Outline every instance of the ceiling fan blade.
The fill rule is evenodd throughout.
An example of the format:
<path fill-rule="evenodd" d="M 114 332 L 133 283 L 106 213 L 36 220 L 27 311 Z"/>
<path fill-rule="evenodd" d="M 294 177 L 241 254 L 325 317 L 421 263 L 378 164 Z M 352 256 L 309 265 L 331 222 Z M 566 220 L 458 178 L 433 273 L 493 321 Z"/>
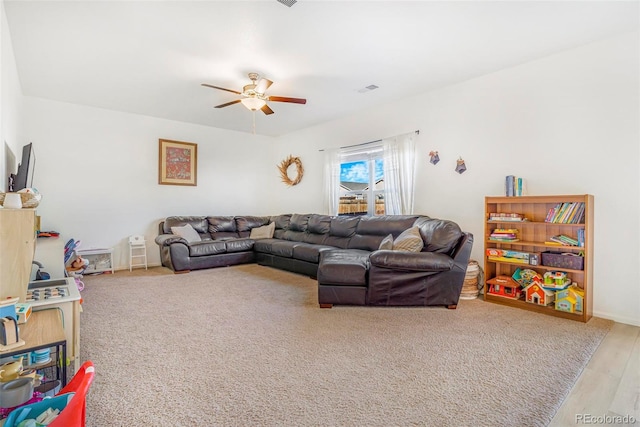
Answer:
<path fill-rule="evenodd" d="M 236 100 L 234 101 L 233 101 L 222 104 L 215 106 L 215 108 L 221 108 L 225 107 L 241 102 L 241 100 Z"/>
<path fill-rule="evenodd" d="M 264 113 L 265 115 L 269 115 L 274 113 L 274 112 L 266 103 L 261 109 Z"/>
<path fill-rule="evenodd" d="M 254 90 L 258 93 L 263 94 L 264 94 L 269 87 L 274 83 L 266 78 L 262 78 L 257 84 Z"/>
<path fill-rule="evenodd" d="M 277 96 L 272 96 L 268 97 L 269 102 L 270 101 L 281 102 L 295 103 L 300 104 L 306 104 L 306 99 L 298 98 L 283 97 Z"/>
<path fill-rule="evenodd" d="M 222 90 L 230 92 L 237 94 L 241 94 L 241 92 L 216 86 L 208 84 L 203 84 L 205 83 L 201 84 L 203 86 L 216 89 Z"/>

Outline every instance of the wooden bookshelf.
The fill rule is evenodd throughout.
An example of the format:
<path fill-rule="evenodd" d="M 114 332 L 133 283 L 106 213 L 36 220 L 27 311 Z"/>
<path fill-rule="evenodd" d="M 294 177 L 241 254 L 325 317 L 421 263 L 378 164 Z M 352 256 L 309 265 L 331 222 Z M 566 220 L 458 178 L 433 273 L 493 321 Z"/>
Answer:
<path fill-rule="evenodd" d="M 527 196 L 517 197 L 485 197 L 484 269 L 485 273 L 484 294 L 487 301 L 563 318 L 586 322 L 592 317 L 593 296 L 593 215 L 594 197 L 588 195 L 579 195 Z M 488 285 L 486 281 L 500 275 L 512 276 L 517 268 L 534 270 L 541 275 L 548 271 L 560 271 L 565 273 L 584 291 L 583 310 L 579 313 L 556 310 L 554 305 L 540 305 L 527 302 L 522 298 L 518 300 L 496 295 L 488 294 Z M 541 253 L 547 251 L 578 254 L 584 256 L 584 266 L 583 270 L 543 265 L 541 257 L 537 266 L 502 260 L 490 260 L 486 253 L 491 248 L 533 253 Z M 585 203 L 584 220 L 577 224 L 544 222 L 548 212 L 560 203 L 580 203 Z M 576 239 L 579 228 L 584 230 L 584 246 L 559 246 L 546 243 L 552 236 L 562 234 Z M 510 242 L 490 240 L 490 234 L 497 228 L 517 229 L 518 241 Z M 524 216 L 527 221 L 512 221 L 490 220 L 491 213 L 516 213 Z"/>

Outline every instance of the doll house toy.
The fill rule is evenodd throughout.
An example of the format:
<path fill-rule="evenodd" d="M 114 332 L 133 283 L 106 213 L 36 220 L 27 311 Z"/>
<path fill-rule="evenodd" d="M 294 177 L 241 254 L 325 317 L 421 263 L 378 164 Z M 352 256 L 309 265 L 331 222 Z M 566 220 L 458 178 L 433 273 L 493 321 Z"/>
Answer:
<path fill-rule="evenodd" d="M 523 291 L 525 295 L 525 301 L 534 304 L 545 306 L 553 304 L 555 300 L 555 291 L 545 289 L 542 285 L 543 285 L 542 280 L 535 277 L 531 284 L 524 288 Z"/>
<path fill-rule="evenodd" d="M 548 290 L 556 291 L 565 289 L 571 284 L 571 280 L 566 273 L 562 272 L 554 271 L 544 273 L 543 281 L 543 287 Z"/>
<path fill-rule="evenodd" d="M 580 289 L 575 283 L 563 290 L 556 291 L 555 304 L 555 309 L 559 311 L 563 311 L 571 313 L 582 313 L 583 311 L 584 290 Z"/>
<path fill-rule="evenodd" d="M 487 281 L 488 287 L 487 293 L 494 295 L 512 299 L 519 299 L 521 295 L 521 285 L 511 277 L 502 275 L 499 275 Z"/>
<path fill-rule="evenodd" d="M 534 280 L 541 281 L 544 279 L 540 274 L 533 270 L 529 269 L 522 269 L 518 268 L 513 272 L 512 278 L 517 282 L 524 288 L 531 284 Z"/>

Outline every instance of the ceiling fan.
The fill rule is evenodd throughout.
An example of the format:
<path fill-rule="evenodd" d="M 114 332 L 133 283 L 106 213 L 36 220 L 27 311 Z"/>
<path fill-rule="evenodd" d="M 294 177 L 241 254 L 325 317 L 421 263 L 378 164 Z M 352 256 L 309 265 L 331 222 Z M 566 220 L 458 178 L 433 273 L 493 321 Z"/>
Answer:
<path fill-rule="evenodd" d="M 267 115 L 275 113 L 267 104 L 267 101 L 292 103 L 301 104 L 306 104 L 306 99 L 276 96 L 269 96 L 265 94 L 266 90 L 274 83 L 266 78 L 260 78 L 258 81 L 259 75 L 256 73 L 249 73 L 248 76 L 252 83 L 244 86 L 242 92 L 230 89 L 220 87 L 204 83 L 201 85 L 203 86 L 226 91 L 240 95 L 243 98 L 215 106 L 215 108 L 221 108 L 236 104 L 241 102 L 245 107 L 252 111 L 261 110 Z"/>

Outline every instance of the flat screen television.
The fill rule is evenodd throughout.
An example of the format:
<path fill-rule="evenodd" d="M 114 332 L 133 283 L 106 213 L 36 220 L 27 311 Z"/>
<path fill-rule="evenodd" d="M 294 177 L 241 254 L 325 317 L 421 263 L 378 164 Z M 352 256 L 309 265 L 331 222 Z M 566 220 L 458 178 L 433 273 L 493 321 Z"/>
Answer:
<path fill-rule="evenodd" d="M 33 148 L 33 142 L 23 146 L 21 162 L 19 163 L 17 172 L 15 175 L 11 174 L 9 178 L 9 192 L 16 192 L 25 188 L 29 188 L 33 186 L 33 176 L 36 159 Z"/>

